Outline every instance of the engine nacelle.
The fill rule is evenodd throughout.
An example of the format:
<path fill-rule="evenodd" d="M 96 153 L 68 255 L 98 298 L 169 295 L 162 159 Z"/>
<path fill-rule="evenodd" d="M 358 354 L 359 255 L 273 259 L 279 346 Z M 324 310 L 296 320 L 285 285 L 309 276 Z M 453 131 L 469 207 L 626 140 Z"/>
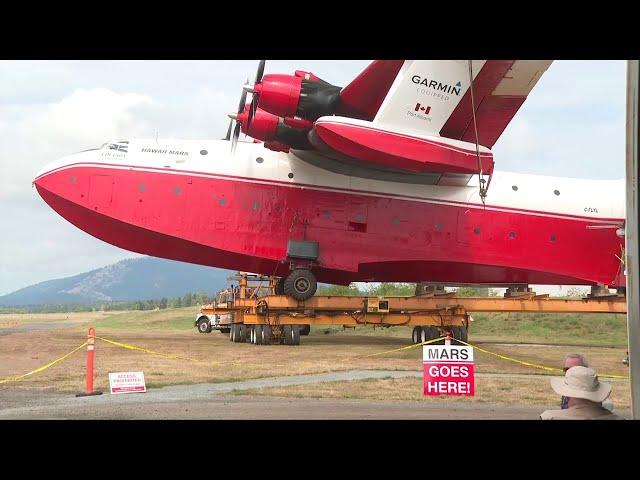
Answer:
<path fill-rule="evenodd" d="M 287 118 L 283 119 L 257 107 L 250 124 L 248 124 L 248 119 L 250 104 L 247 104 L 243 112 L 237 115 L 237 119 L 241 124 L 241 131 L 247 135 L 259 140 L 265 142 L 265 147 L 273 149 L 278 148 L 276 151 L 288 151 L 289 147 L 297 149 L 306 149 L 310 146 L 308 141 L 307 134 L 314 124 L 307 120 L 301 119 Z M 270 143 L 274 148 L 268 147 L 266 143 Z"/>
<path fill-rule="evenodd" d="M 298 117 L 313 121 L 323 116 L 333 115 L 339 111 L 341 106 L 339 93 L 342 87 L 334 86 L 320 79 L 309 72 L 297 71 L 295 75 L 271 74 L 265 75 L 260 82 L 253 86 L 253 90 L 258 96 L 258 103 L 259 107 L 277 116 L 285 118 Z"/>
<path fill-rule="evenodd" d="M 290 147 L 286 145 L 282 144 L 278 142 L 264 142 L 264 147 L 269 149 L 273 151 L 289 153 L 290 149 Z"/>

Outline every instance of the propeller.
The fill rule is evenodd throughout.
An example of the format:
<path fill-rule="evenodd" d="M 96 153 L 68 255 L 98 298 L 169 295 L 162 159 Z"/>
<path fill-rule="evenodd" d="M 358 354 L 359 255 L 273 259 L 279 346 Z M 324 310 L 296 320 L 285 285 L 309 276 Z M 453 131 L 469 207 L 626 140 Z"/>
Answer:
<path fill-rule="evenodd" d="M 243 113 L 246 107 L 246 102 L 247 92 L 243 87 L 243 89 L 237 111 L 237 113 L 233 114 L 229 114 L 230 120 L 229 126 L 227 131 L 226 140 L 231 140 L 231 151 L 235 152 L 236 147 L 238 139 L 240 134 L 241 128 L 241 123 L 237 120 L 239 115 Z M 232 126 L 234 121 L 236 121 L 236 125 L 233 131 L 233 135 L 231 138 Z M 244 84 L 247 85 L 248 83 L 248 78 Z"/>
<path fill-rule="evenodd" d="M 245 92 L 249 92 L 253 94 L 249 112 L 248 116 L 247 125 L 250 125 L 256 110 L 259 99 L 259 93 L 256 89 L 256 87 L 262 80 L 264 72 L 266 61 L 264 60 L 260 60 L 257 71 L 255 81 L 253 87 L 245 86 L 244 89 Z"/>

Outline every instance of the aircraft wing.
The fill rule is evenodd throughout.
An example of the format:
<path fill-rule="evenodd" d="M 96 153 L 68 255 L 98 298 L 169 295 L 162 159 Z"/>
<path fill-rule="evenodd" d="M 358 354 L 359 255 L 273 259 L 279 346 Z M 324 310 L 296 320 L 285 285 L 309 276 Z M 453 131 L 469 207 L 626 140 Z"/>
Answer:
<path fill-rule="evenodd" d="M 446 60 L 392 61 L 387 60 L 373 62 L 339 93 L 346 110 L 387 129 L 427 134 L 475 143 L 472 102 L 470 85 L 472 84 L 479 144 L 491 149 L 552 61 L 545 60 L 472 60 L 470 73 L 468 60 Z"/>

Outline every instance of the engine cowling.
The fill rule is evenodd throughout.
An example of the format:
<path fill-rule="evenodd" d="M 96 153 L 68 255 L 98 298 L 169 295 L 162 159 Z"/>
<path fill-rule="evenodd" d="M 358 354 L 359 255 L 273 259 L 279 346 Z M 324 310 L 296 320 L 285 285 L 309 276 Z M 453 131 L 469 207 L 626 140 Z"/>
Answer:
<path fill-rule="evenodd" d="M 281 118 L 260 108 L 257 108 L 249 124 L 248 120 L 250 105 L 247 104 L 243 112 L 237 115 L 236 119 L 241 125 L 241 131 L 247 135 L 259 140 L 265 142 L 265 147 L 278 151 L 288 151 L 289 147 L 297 149 L 308 149 L 310 146 L 307 136 L 307 134 L 314 124 L 308 120 L 291 118 Z M 267 146 L 268 142 L 271 146 Z"/>
<path fill-rule="evenodd" d="M 339 112 L 341 104 L 339 95 L 341 88 L 324 81 L 309 72 L 297 71 L 295 75 L 275 74 L 264 75 L 261 82 L 255 84 L 251 90 L 258 96 L 258 107 L 280 117 L 298 117 L 313 121 L 323 116 L 332 115 Z"/>

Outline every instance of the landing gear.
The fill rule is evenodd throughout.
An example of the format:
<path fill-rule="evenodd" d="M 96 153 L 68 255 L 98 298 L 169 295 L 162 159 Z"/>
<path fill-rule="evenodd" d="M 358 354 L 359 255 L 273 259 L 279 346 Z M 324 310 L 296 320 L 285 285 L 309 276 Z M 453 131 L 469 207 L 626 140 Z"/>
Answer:
<path fill-rule="evenodd" d="M 311 270 L 299 268 L 292 271 L 284 280 L 283 285 L 284 293 L 299 301 L 303 301 L 313 297 L 317 289 L 317 281 Z"/>

